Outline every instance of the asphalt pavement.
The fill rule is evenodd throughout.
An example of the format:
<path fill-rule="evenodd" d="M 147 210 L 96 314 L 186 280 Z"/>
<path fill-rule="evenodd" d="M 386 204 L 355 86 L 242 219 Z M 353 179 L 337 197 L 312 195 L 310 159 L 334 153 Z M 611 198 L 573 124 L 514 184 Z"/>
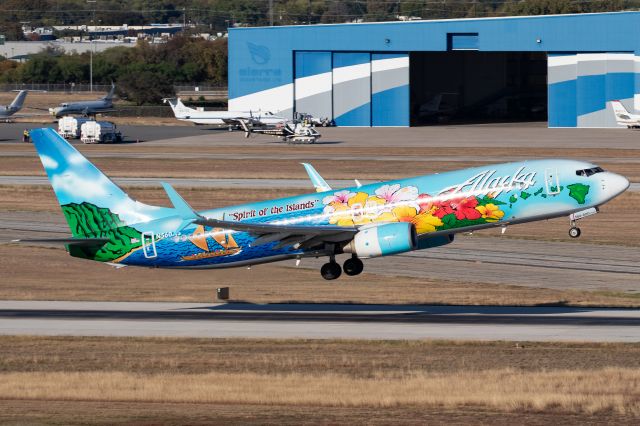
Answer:
<path fill-rule="evenodd" d="M 360 339 L 375 340 L 419 339 L 430 338 L 476 340 L 549 341 L 632 342 L 640 341 L 640 310 L 558 307 L 439 306 L 405 305 L 247 304 L 144 303 L 134 302 L 0 301 L 0 334 L 10 335 L 171 337 L 254 338 Z"/>

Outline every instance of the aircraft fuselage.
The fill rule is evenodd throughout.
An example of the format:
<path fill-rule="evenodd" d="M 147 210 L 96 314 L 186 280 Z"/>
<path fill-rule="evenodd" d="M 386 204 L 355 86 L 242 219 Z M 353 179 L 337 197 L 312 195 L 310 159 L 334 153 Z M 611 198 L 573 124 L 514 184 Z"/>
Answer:
<path fill-rule="evenodd" d="M 365 227 L 388 223 L 405 222 L 413 224 L 418 235 L 418 249 L 449 243 L 456 233 L 559 217 L 597 207 L 623 192 L 630 184 L 624 177 L 605 171 L 592 171 L 600 168 L 590 163 L 571 160 L 535 160 L 523 162 L 500 164 L 367 185 L 199 212 L 204 217 L 230 221 L 287 225 Z M 134 232 L 135 248 L 119 258 L 107 261 L 128 265 L 175 268 L 214 268 L 256 264 L 285 259 L 328 254 L 321 251 L 280 245 L 278 241 L 255 244 L 257 238 L 248 233 L 193 225 L 180 229 L 180 217 L 170 216 L 129 226 Z"/>

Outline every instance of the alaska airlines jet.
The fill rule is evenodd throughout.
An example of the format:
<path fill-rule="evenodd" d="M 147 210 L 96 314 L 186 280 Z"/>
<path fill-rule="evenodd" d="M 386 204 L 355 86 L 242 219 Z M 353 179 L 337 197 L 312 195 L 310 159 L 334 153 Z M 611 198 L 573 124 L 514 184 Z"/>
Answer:
<path fill-rule="evenodd" d="M 634 114 L 629 113 L 622 103 L 617 100 L 611 101 L 617 124 L 626 126 L 629 128 L 640 128 L 640 115 Z"/>
<path fill-rule="evenodd" d="M 11 104 L 6 106 L 0 106 L 0 119 L 8 120 L 12 116 L 21 110 L 28 93 L 28 90 L 21 90 Z"/>
<path fill-rule="evenodd" d="M 132 199 L 52 129 L 35 129 L 30 134 L 71 231 L 72 237 L 54 240 L 22 240 L 36 242 L 55 242 L 66 245 L 71 256 L 105 262 L 118 266 L 130 265 L 163 268 L 216 268 L 246 266 L 289 259 L 326 256 L 330 260 L 320 268 L 324 279 L 337 279 L 343 271 L 348 275 L 356 275 L 363 271 L 363 259 L 391 255 L 450 244 L 458 233 L 567 216 L 571 222 L 571 237 L 580 236 L 574 221 L 596 212 L 598 207 L 624 192 L 630 186 L 627 179 L 584 161 L 553 159 L 499 164 L 333 190 L 311 166 L 305 165 L 317 192 L 305 195 L 196 212 L 169 184 L 162 183 L 173 208 L 152 206 Z M 339 253 L 351 253 L 342 268 L 334 258 Z"/>
<path fill-rule="evenodd" d="M 61 103 L 58 107 L 49 109 L 50 114 L 55 116 L 57 118 L 67 115 L 74 114 L 81 114 L 85 116 L 92 116 L 101 113 L 108 112 L 113 110 L 113 103 L 112 99 L 115 92 L 115 85 L 113 84 L 108 94 L 103 97 L 93 101 L 82 101 L 70 103 Z"/>
<path fill-rule="evenodd" d="M 247 123 L 255 126 L 280 124 L 288 120 L 287 119 L 273 114 L 274 113 L 263 111 L 207 111 L 190 108 L 184 105 L 179 98 L 168 98 L 163 101 L 169 104 L 176 118 L 180 121 L 187 121 L 192 122 L 198 125 L 222 125 L 241 126 L 242 123 Z"/>

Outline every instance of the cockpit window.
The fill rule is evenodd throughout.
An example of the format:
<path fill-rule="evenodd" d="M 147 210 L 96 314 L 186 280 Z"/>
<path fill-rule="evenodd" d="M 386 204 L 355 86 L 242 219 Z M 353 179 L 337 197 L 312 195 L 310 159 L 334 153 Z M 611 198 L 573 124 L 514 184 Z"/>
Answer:
<path fill-rule="evenodd" d="M 600 167 L 595 167 L 588 169 L 578 170 L 576 171 L 576 175 L 586 177 L 588 177 L 594 174 L 604 172 L 605 170 Z"/>

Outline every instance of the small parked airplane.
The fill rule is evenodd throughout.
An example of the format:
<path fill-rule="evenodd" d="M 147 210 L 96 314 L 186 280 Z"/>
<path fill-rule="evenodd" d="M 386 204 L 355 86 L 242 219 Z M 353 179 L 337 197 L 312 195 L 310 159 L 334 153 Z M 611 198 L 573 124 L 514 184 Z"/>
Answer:
<path fill-rule="evenodd" d="M 108 94 L 101 98 L 91 101 L 81 101 L 69 103 L 61 103 L 58 107 L 49 109 L 50 114 L 55 116 L 56 118 L 60 118 L 65 115 L 78 114 L 85 116 L 95 116 L 95 114 L 113 111 L 113 103 L 112 99 L 115 92 L 115 85 L 113 84 Z"/>
<path fill-rule="evenodd" d="M 11 104 L 6 106 L 0 106 L 0 120 L 9 120 L 9 118 L 21 110 L 28 93 L 28 90 L 21 90 Z"/>
<path fill-rule="evenodd" d="M 640 115 L 634 114 L 629 113 L 622 103 L 617 100 L 611 101 L 617 124 L 626 126 L 631 129 L 632 128 L 640 128 Z"/>
<path fill-rule="evenodd" d="M 72 146 L 52 129 L 36 129 L 31 132 L 32 139 L 71 230 L 72 237 L 52 240 L 35 239 L 22 241 L 57 243 L 65 245 L 71 256 L 105 262 L 117 266 L 129 265 L 162 268 L 216 268 L 246 266 L 289 259 L 326 256 L 330 259 L 320 270 L 324 279 L 337 279 L 343 271 L 348 275 L 356 275 L 363 271 L 363 259 L 390 255 L 451 244 L 457 233 L 542 220 L 569 215 L 571 238 L 581 235 L 575 221 L 597 212 L 598 207 L 624 192 L 629 186 L 629 180 L 588 162 L 557 159 L 537 160 L 491 165 L 335 190 L 309 165 L 305 166 L 318 193 L 196 212 L 168 183 L 162 183 L 173 208 L 152 206 L 132 199 Z M 342 268 L 334 258 L 341 253 L 351 253 Z"/>
<path fill-rule="evenodd" d="M 239 128 L 241 127 L 241 121 L 246 122 L 253 126 L 273 125 L 285 122 L 287 119 L 283 117 L 277 116 L 270 112 L 260 111 L 207 111 L 190 108 L 184 105 L 179 98 L 168 98 L 163 101 L 169 103 L 176 118 L 181 121 L 187 121 L 192 122 L 198 125 L 227 125 Z"/>

